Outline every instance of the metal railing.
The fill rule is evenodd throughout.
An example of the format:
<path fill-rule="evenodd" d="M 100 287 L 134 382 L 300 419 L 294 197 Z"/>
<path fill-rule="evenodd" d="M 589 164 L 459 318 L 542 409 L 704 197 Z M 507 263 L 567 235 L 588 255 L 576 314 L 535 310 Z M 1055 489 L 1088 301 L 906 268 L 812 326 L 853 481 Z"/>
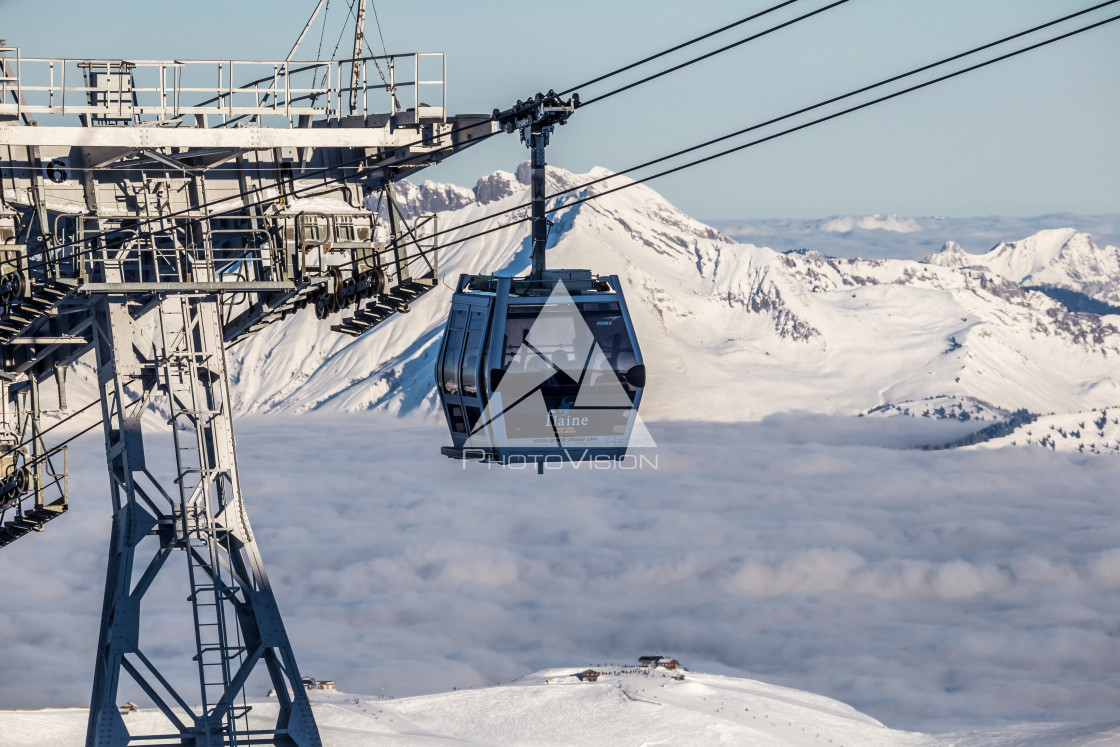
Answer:
<path fill-rule="evenodd" d="M 412 87 L 412 108 L 418 118 L 444 120 L 446 108 L 446 62 L 443 53 L 421 53 L 323 61 L 166 60 L 112 60 L 32 58 L 22 57 L 18 47 L 0 47 L 0 115 L 87 115 L 94 124 L 129 124 L 172 122 L 188 116 L 218 115 L 223 123 L 234 118 L 284 116 L 296 127 L 298 117 L 337 119 L 344 116 L 396 112 L 399 91 Z M 359 66 L 358 84 L 351 85 L 352 65 Z M 432 77 L 432 65 L 427 58 L 438 59 L 438 77 Z M 351 92 L 357 90 L 357 109 L 350 110 Z M 400 71 L 407 71 L 403 79 L 397 78 Z"/>
<path fill-rule="evenodd" d="M 62 250 L 48 247 L 37 255 L 37 262 L 50 276 L 75 279 L 84 282 L 110 275 L 125 283 L 257 282 L 285 280 L 287 263 L 281 240 L 265 226 L 254 226 L 255 218 L 212 218 L 203 229 L 196 230 L 191 220 L 169 221 L 165 227 L 140 231 L 123 220 L 77 214 L 62 214 L 55 218 L 54 233 L 55 240 L 69 246 Z"/>

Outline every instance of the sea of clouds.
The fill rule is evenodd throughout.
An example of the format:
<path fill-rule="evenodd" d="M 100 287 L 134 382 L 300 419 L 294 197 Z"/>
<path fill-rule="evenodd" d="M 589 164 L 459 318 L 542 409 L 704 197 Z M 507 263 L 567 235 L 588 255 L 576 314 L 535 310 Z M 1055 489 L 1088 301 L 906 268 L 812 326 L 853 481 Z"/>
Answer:
<path fill-rule="evenodd" d="M 1114 720 L 1120 695 L 1120 521 L 1115 502 L 1120 460 L 1023 449 L 924 452 L 906 448 L 930 438 L 921 421 L 784 416 L 742 425 L 651 423 L 658 447 L 638 470 L 512 470 L 448 461 L 437 452 L 447 439 L 441 424 L 365 415 L 246 418 L 238 428 L 242 482 L 250 514 L 303 674 L 332 679 L 345 691 L 396 696 L 505 682 L 540 667 L 634 662 L 642 654 L 667 654 L 696 669 L 745 676 L 827 694 L 897 727 L 936 732 L 1025 721 Z M 71 447 L 71 513 L 0 551 L 0 708 L 83 704 L 88 701 L 101 601 L 110 512 L 100 435 L 94 432 Z M 194 678 L 185 563 L 177 553 L 145 601 L 141 647 L 173 677 L 183 684 Z M 144 700 L 125 675 L 120 700 Z M 257 676 L 250 691 L 261 696 L 269 684 Z"/>
<path fill-rule="evenodd" d="M 1073 227 L 1092 236 L 1098 246 L 1120 246 L 1120 214 L 1090 216 L 1066 213 L 1030 217 L 989 216 L 972 218 L 876 216 L 840 216 L 824 219 L 712 219 L 705 222 L 736 241 L 770 247 L 779 251 L 814 250 L 834 257 L 893 258 L 919 260 L 942 249 L 946 241 L 955 241 L 974 254 L 984 253 L 1000 242 L 1020 240 L 1046 229 Z"/>

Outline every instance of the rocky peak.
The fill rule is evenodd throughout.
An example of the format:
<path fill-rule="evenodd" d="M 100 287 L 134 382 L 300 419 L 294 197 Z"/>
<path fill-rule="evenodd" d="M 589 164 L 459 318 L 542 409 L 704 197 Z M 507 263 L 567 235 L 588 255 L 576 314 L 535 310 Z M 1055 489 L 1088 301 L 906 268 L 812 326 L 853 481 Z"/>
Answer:
<path fill-rule="evenodd" d="M 474 189 L 474 197 L 478 204 L 485 205 L 505 198 L 511 195 L 527 182 L 521 182 L 519 176 L 503 171 L 497 171 L 487 176 L 479 179 Z"/>

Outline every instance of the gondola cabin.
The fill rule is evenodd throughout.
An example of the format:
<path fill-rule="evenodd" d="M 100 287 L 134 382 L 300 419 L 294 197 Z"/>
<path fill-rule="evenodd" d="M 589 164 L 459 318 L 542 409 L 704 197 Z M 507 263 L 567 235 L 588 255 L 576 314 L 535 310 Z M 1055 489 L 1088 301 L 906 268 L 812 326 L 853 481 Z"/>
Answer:
<path fill-rule="evenodd" d="M 545 270 L 541 279 L 461 275 L 458 281 L 436 366 L 436 384 L 454 445 L 441 449 L 446 456 L 503 463 L 620 459 L 625 454 L 637 420 L 637 412 L 645 382 L 645 369 L 618 276 L 593 276 L 589 270 Z"/>

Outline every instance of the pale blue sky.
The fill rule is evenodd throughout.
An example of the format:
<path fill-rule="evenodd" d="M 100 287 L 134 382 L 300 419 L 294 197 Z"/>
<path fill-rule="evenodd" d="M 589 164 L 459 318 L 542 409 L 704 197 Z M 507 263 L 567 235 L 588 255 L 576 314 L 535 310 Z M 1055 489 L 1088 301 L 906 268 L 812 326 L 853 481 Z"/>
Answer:
<path fill-rule="evenodd" d="M 1120 22 L 1069 41 L 713 163 L 653 182 L 653 186 L 689 213 L 701 218 L 812 217 L 850 213 L 894 213 L 916 215 L 1033 215 L 1052 212 L 1120 213 Z M 598 164 L 617 170 L 1091 5 L 1067 0 L 856 0 L 745 47 L 578 112 L 550 149 L 550 162 L 580 172 Z M 772 4 L 766 1 L 570 0 L 554 3 L 379 0 L 377 7 L 390 52 L 445 51 L 449 56 L 449 106 L 452 112 L 488 112 L 538 90 L 566 87 Z M 169 3 L 114 0 L 99 2 L 0 0 L 0 34 L 27 56 L 283 58 L 314 4 L 313 0 Z M 471 185 L 479 175 L 498 169 L 512 170 L 526 154 L 514 135 L 492 140 L 428 172 L 429 178 Z M 827 0 L 804 0 L 783 11 L 718 38 L 724 44 L 781 19 L 824 5 Z M 333 47 L 347 0 L 332 0 L 325 54 Z M 305 41 L 306 58 L 316 56 L 318 28 Z M 1120 12 L 1120 3 L 1089 16 L 1097 20 Z"/>

